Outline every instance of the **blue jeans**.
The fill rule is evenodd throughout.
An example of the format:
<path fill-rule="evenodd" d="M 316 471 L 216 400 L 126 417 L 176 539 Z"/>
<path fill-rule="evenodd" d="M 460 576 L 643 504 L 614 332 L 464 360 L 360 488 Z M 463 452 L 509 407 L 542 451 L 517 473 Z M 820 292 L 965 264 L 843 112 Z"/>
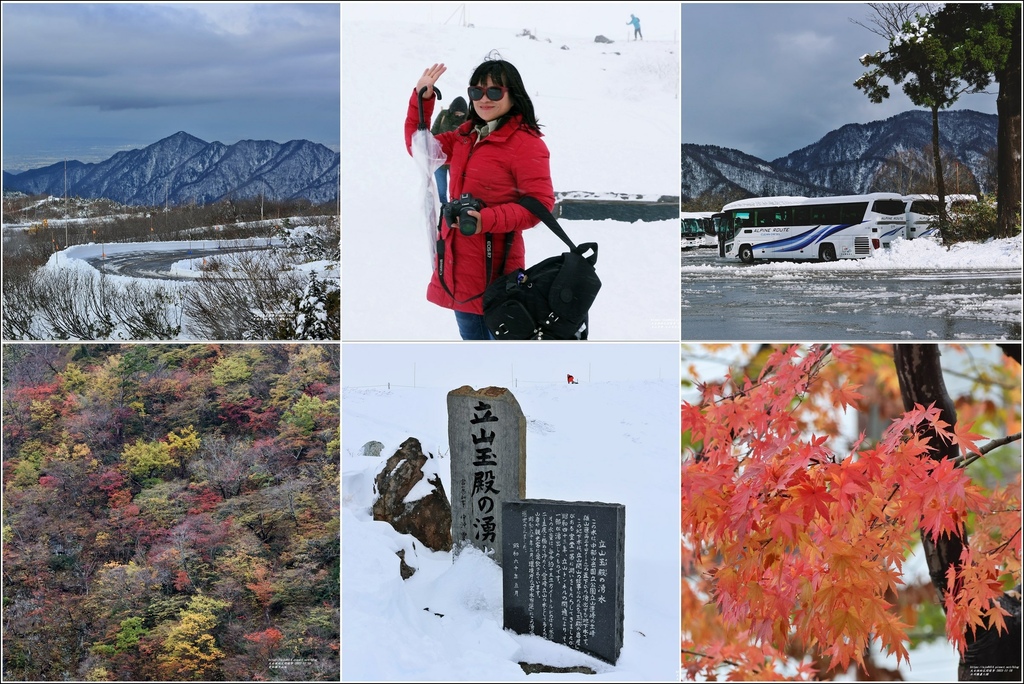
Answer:
<path fill-rule="evenodd" d="M 459 311 L 455 310 L 455 315 L 461 337 L 464 340 L 491 340 L 495 339 L 485 325 L 483 315 Z"/>
<path fill-rule="evenodd" d="M 447 194 L 448 168 L 437 168 L 434 173 L 437 187 L 441 204 L 443 205 L 449 201 Z"/>

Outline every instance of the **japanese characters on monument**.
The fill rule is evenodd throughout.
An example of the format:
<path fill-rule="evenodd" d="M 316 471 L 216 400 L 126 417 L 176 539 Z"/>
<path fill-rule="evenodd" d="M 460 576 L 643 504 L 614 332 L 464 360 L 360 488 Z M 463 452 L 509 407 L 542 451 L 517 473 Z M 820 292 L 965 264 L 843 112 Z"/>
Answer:
<path fill-rule="evenodd" d="M 624 507 L 618 504 L 540 500 L 506 502 L 502 508 L 505 564 L 503 570 L 505 627 L 520 633 L 534 634 L 615 663 L 622 644 L 623 603 Z"/>
<path fill-rule="evenodd" d="M 502 539 L 501 506 L 504 501 L 519 500 L 525 496 L 525 417 L 513 395 L 505 388 L 490 387 L 478 391 L 466 386 L 448 393 L 449 441 L 451 452 L 452 519 L 453 558 L 465 545 L 472 545 L 493 556 L 498 565 L 502 565 Z"/>

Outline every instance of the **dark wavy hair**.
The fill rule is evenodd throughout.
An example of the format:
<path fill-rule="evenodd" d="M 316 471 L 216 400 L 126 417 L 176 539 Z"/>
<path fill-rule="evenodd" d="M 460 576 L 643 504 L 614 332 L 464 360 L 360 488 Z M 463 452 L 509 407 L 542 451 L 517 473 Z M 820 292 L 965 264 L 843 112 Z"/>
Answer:
<path fill-rule="evenodd" d="M 540 126 L 536 118 L 532 102 L 527 92 L 521 76 L 515 66 L 504 60 L 487 60 L 477 67 L 470 78 L 469 85 L 474 86 L 484 85 L 489 77 L 492 83 L 507 87 L 513 103 L 509 115 L 519 114 L 527 127 L 539 133 Z M 469 113 L 467 117 L 474 127 L 485 123 L 476 112 L 474 104 L 470 99 Z"/>

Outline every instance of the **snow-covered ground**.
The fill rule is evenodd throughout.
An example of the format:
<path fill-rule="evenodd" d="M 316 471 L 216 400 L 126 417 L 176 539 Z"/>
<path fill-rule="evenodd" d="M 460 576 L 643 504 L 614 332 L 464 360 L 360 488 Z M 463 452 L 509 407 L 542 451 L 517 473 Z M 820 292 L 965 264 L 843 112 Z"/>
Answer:
<path fill-rule="evenodd" d="M 495 681 L 551 679 L 585 681 L 679 681 L 678 346 L 673 344 L 509 343 L 496 355 L 494 344 L 343 344 L 342 451 L 342 673 L 344 681 Z M 501 570 L 492 560 L 474 552 L 462 553 L 454 564 L 450 553 L 429 551 L 370 515 L 374 476 L 403 441 L 415 436 L 432 456 L 426 469 L 439 474 L 447 492 L 451 492 L 446 407 L 446 393 L 463 385 L 507 387 L 515 396 L 527 419 L 526 496 L 532 498 L 619 503 L 625 506 L 625 570 L 624 645 L 616 666 L 539 638 L 503 631 Z M 524 675 L 519 661 L 559 666 L 588 665 L 599 674 Z M 417 573 L 403 582 L 396 552 L 402 549 Z M 379 458 L 360 455 L 362 446 L 373 439 L 386 445 Z M 578 385 L 566 385 L 567 373 L 577 376 Z"/>
<path fill-rule="evenodd" d="M 44 276 L 69 275 L 78 288 L 96 282 L 102 273 L 105 287 L 116 287 L 123 291 L 175 292 L 166 303 L 166 319 L 181 321 L 179 340 L 195 339 L 190 321 L 181 309 L 180 296 L 191 285 L 187 280 L 201 277 L 208 260 L 221 250 L 225 253 L 223 260 L 228 266 L 247 251 L 287 246 L 288 240 L 301 245 L 307 234 L 318 229 L 309 217 L 292 217 L 289 238 L 266 238 L 182 240 L 134 242 L 92 242 L 72 246 L 53 253 L 37 273 Z M 309 280 L 314 276 L 322 282 L 337 284 L 340 280 L 340 261 L 312 260 L 298 250 L 278 249 L 275 257 L 286 255 L 282 269 L 304 274 Z M 179 253 L 186 257 L 159 269 L 144 268 L 147 277 L 137 277 L 120 272 L 125 262 L 140 263 L 154 253 Z M 47 339 L 53 336 L 40 314 L 32 325 L 31 339 Z M 108 339 L 132 339 L 131 333 L 116 325 Z M 281 220 L 251 222 L 237 226 L 254 228 L 271 224 L 280 226 Z M 59 219 L 48 224 L 59 233 L 61 222 L 74 223 L 79 219 Z M 5 230 L 21 230 L 30 224 L 7 224 Z M 193 258 L 187 255 L 205 250 L 205 254 Z M 103 219 L 86 219 L 91 222 Z"/>
<path fill-rule="evenodd" d="M 876 251 L 869 257 L 861 259 L 844 259 L 826 263 L 814 261 L 786 261 L 758 262 L 752 265 L 741 265 L 737 260 L 723 259 L 713 264 L 683 264 L 683 273 L 698 273 L 732 267 L 743 268 L 746 274 L 761 274 L 773 272 L 870 271 L 891 271 L 906 275 L 929 270 L 958 270 L 975 269 L 998 270 L 1020 270 L 1024 253 L 1021 234 L 1015 237 L 988 241 L 981 243 L 970 242 L 955 244 L 947 247 L 926 239 L 909 240 L 899 239 L 893 241 L 888 248 Z M 696 254 L 718 254 L 710 250 L 701 250 Z"/>
<path fill-rule="evenodd" d="M 403 123 L 412 89 L 425 68 L 438 61 L 449 67 L 438 83 L 445 104 L 464 93 L 474 67 L 495 52 L 518 67 L 529 93 L 551 154 L 551 172 L 555 191 L 611 198 L 621 192 L 651 198 L 679 195 L 679 75 L 678 16 L 663 25 L 644 24 L 644 41 L 620 41 L 630 11 L 644 12 L 625 5 L 613 13 L 603 33 L 617 40 L 611 44 L 599 43 L 563 18 L 593 11 L 580 5 L 554 7 L 542 25 L 526 19 L 503 28 L 459 26 L 408 22 L 387 4 L 380 4 L 378 21 L 367 19 L 373 8 L 361 5 L 358 20 L 342 18 L 342 112 L 343 340 L 458 340 L 459 336 L 452 312 L 426 302 L 425 294 L 431 271 L 427 226 L 417 207 L 422 179 L 404 146 Z M 595 241 L 600 246 L 596 270 L 604 285 L 590 313 L 591 340 L 679 340 L 677 220 L 641 222 L 563 220 L 559 222 L 576 243 Z M 543 224 L 524 232 L 528 265 L 565 251 L 565 247 Z M 525 27 L 537 29 L 536 40 L 520 35 Z"/>

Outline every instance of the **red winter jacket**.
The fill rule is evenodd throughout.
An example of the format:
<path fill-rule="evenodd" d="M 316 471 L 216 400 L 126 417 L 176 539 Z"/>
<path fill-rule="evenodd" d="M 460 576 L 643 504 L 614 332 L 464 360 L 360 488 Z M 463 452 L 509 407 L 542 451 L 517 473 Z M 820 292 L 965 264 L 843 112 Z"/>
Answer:
<path fill-rule="evenodd" d="M 492 234 L 492 279 L 525 266 L 525 248 L 521 231 L 538 224 L 540 219 L 515 201 L 523 196 L 533 196 L 550 211 L 555 203 L 549 168 L 549 151 L 540 134 L 526 127 L 516 114 L 477 144 L 477 133 L 472 131 L 472 122 L 467 122 L 456 130 L 435 136 L 450 164 L 449 197 L 458 198 L 465 192 L 485 203 L 480 213 L 482 229 L 477 235 L 467 236 L 444 224 L 441 235 L 445 242 L 445 282 L 455 298 L 448 295 L 440 283 L 436 268 L 427 291 L 427 300 L 442 307 L 478 314 L 483 312 L 482 297 L 476 297 L 486 288 L 485 234 Z M 418 100 L 415 90 L 410 100 L 405 125 L 405 144 L 411 155 L 411 139 L 419 121 Z M 515 234 L 502 271 L 498 273 L 505 250 L 505 235 L 510 232 Z M 425 119 L 430 120 L 436 97 L 423 101 Z"/>

